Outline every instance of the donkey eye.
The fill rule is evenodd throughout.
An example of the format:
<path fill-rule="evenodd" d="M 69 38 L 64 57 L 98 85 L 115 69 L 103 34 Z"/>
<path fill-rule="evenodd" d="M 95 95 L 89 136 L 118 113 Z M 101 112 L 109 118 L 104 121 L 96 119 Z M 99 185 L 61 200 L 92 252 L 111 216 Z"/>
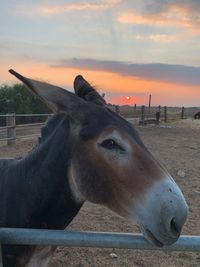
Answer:
<path fill-rule="evenodd" d="M 100 145 L 106 149 L 111 150 L 117 150 L 124 151 L 124 149 L 117 143 L 112 139 L 107 139 L 103 141 Z"/>

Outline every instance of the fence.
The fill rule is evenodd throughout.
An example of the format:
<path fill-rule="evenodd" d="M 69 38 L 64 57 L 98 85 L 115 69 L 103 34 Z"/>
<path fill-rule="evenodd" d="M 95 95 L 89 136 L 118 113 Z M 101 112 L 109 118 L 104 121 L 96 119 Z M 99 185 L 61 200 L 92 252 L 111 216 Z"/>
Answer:
<path fill-rule="evenodd" d="M 119 114 L 127 118 L 133 118 L 138 119 L 140 124 L 145 125 L 143 124 L 153 123 L 158 124 L 162 121 L 167 122 L 173 120 L 184 119 L 187 117 L 193 117 L 197 109 L 195 107 L 193 112 L 192 109 L 189 113 L 189 108 L 182 107 L 182 108 L 170 107 L 166 107 L 166 106 L 162 107 L 160 106 L 156 107 L 152 107 L 138 106 L 134 105 L 133 107 L 127 106 L 121 106 L 123 107 L 117 106 L 110 106 L 111 109 L 115 111 Z"/>
<path fill-rule="evenodd" d="M 80 247 L 117 248 L 138 249 L 153 250 L 160 249 L 156 247 L 147 242 L 140 234 L 111 233 L 89 232 L 70 232 L 58 230 L 44 230 L 26 229 L 22 229 L 2 228 L 0 231 L 0 240 L 2 244 L 41 245 L 67 246 Z M 177 242 L 171 246 L 166 247 L 162 248 L 163 250 L 174 251 L 193 251 L 200 252 L 200 236 L 181 236 Z"/>
<path fill-rule="evenodd" d="M 49 245 L 62 246 L 85 247 L 108 248 L 118 248 L 137 249 L 154 250 L 183 251 L 200 251 L 200 236 L 183 235 L 179 238 L 177 242 L 170 246 L 166 246 L 162 248 L 159 248 L 151 244 L 140 234 L 136 234 L 105 232 L 74 232 L 62 230 L 54 230 L 32 229 L 8 228 L 0 228 L 0 240 L 1 244 L 9 244 L 14 245 L 18 244 L 23 245 Z"/>
<path fill-rule="evenodd" d="M 136 249 L 151 250 L 161 250 L 160 248 L 154 246 L 145 240 L 141 234 L 112 233 L 98 232 L 70 232 L 62 230 L 44 230 L 32 229 L 0 228 L 0 244 L 23 245 L 48 245 L 57 246 L 80 247 L 110 248 Z M 177 242 L 170 246 L 163 247 L 162 250 L 172 251 L 189 251 L 200 252 L 200 236 L 181 236 Z M 1 256 L 1 246 L 0 249 L 0 267 L 3 267 Z"/>
<path fill-rule="evenodd" d="M 40 129 L 44 124 L 47 118 L 53 114 L 7 114 L 5 115 L 0 115 L 0 141 L 7 142 L 8 145 L 15 143 L 17 138 L 25 138 L 39 136 L 40 134 Z M 145 106 L 141 106 L 137 107 L 135 104 L 132 108 L 131 106 L 125 107 L 113 106 L 109 105 L 109 108 L 115 111 L 121 115 L 127 118 L 132 118 L 137 120 L 142 125 L 153 123 L 158 124 L 163 121 L 166 122 L 173 120 L 183 119 L 187 117 L 193 117 L 198 110 L 198 108 L 178 108 L 160 107 L 162 106 L 147 108 Z M 35 123 L 29 123 L 33 121 Z"/>
<path fill-rule="evenodd" d="M 4 115 L 0 115 L 0 141 L 7 142 L 8 146 L 15 143 L 17 138 L 26 138 L 39 136 L 40 132 L 40 129 L 44 124 L 46 120 L 52 114 L 8 114 Z M 33 123 L 28 123 L 31 121 L 38 121 Z M 21 122 L 26 122 L 22 124 Z"/>

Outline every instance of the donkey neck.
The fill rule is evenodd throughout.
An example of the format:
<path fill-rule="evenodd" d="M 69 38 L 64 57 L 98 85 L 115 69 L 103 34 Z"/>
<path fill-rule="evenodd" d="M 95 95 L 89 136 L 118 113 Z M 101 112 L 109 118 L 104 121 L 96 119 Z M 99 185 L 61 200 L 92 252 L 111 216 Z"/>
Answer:
<path fill-rule="evenodd" d="M 64 229 L 70 222 L 78 212 L 82 204 L 77 204 L 73 198 L 70 189 L 67 175 L 70 162 L 73 142 L 72 139 L 72 134 L 70 134 L 70 127 L 69 122 L 65 117 L 51 134 L 26 157 L 18 161 L 14 169 L 18 174 L 18 180 L 15 185 L 18 191 L 19 197 L 14 200 L 18 202 L 16 206 L 20 207 L 20 212 L 18 209 L 17 221 L 17 225 L 11 226 L 42 228 Z"/>

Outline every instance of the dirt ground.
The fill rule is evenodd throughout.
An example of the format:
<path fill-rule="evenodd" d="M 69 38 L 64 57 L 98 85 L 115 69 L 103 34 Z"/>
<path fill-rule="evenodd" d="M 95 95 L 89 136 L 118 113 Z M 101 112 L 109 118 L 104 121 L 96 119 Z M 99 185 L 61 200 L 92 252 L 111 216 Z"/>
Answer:
<path fill-rule="evenodd" d="M 189 206 L 189 216 L 183 230 L 182 234 L 200 235 L 200 121 L 190 119 L 159 126 L 136 126 L 144 142 L 149 149 L 167 168 L 184 193 Z M 189 252 L 174 252 L 152 251 L 120 249 L 103 249 L 81 248 L 66 248 L 58 247 L 50 262 L 49 267 L 55 267 L 68 266 L 85 267 L 89 266 L 93 267 L 108 266 L 147 267 L 151 266 L 158 267 L 180 266 L 189 267 L 200 267 L 200 254 Z M 77 216 L 73 221 L 68 228 L 69 230 L 88 231 L 101 231 L 124 232 L 132 233 L 138 231 L 137 227 L 132 225 L 124 219 L 103 207 L 86 202 Z M 37 140 L 18 140 L 17 144 L 9 147 L 5 145 L 0 145 L 0 157 L 7 157 L 5 156 L 17 157 L 25 154 L 32 149 Z M 118 256 L 114 259 L 109 254 L 114 253 Z"/>

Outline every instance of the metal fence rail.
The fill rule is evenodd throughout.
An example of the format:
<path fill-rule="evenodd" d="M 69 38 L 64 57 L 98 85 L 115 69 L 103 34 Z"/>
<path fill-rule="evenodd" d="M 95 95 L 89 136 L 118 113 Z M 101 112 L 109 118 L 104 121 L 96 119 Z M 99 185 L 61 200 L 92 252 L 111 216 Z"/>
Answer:
<path fill-rule="evenodd" d="M 45 245 L 66 246 L 81 247 L 116 248 L 136 249 L 153 250 L 160 250 L 160 248 L 154 246 L 145 240 L 141 234 L 112 233 L 98 232 L 73 232 L 61 230 L 44 230 L 32 229 L 0 228 L 0 243 L 3 244 Z M 163 247 L 162 250 L 175 251 L 200 251 L 200 236 L 181 236 L 178 241 L 174 244 L 170 246 Z"/>

